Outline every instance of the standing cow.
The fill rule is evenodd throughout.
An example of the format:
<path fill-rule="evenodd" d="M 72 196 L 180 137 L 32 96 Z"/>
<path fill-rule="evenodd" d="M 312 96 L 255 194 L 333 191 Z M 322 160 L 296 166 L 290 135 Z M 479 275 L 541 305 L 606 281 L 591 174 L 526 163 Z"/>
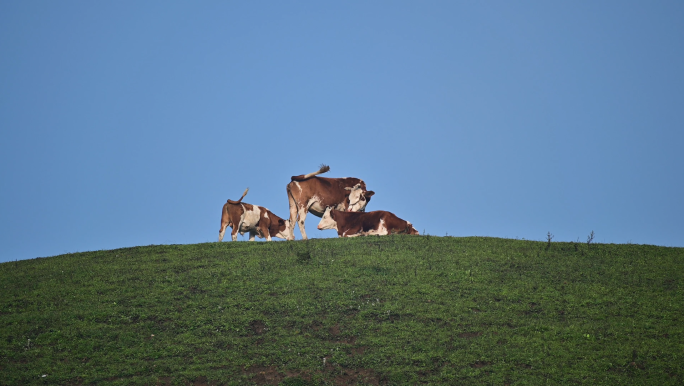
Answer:
<path fill-rule="evenodd" d="M 231 237 L 233 241 L 237 241 L 237 233 L 243 234 L 249 231 L 249 240 L 253 242 L 255 236 L 266 239 L 270 242 L 272 237 L 287 239 L 291 233 L 289 223 L 276 215 L 266 208 L 241 202 L 248 191 L 247 188 L 238 202 L 228 199 L 222 210 L 221 226 L 219 232 L 219 242 L 223 240 L 225 232 L 227 226 L 232 226 Z"/>
<path fill-rule="evenodd" d="M 341 211 L 356 212 L 364 211 L 374 192 L 366 190 L 365 182 L 360 179 L 351 177 L 343 178 L 328 178 L 316 176 L 330 170 L 329 166 L 322 165 L 317 172 L 291 177 L 291 181 L 287 186 L 290 214 L 289 222 L 290 234 L 289 240 L 294 240 L 294 225 L 297 220 L 303 239 L 307 239 L 305 228 L 305 221 L 308 211 L 318 217 L 322 217 L 327 207 L 331 207 Z"/>
<path fill-rule="evenodd" d="M 340 237 L 350 237 L 372 235 L 405 234 L 418 235 L 419 233 L 410 222 L 401 219 L 392 213 L 385 211 L 374 211 L 366 213 L 360 212 L 345 212 L 336 210 L 331 208 L 327 208 L 318 226 L 318 230 L 335 229 Z"/>

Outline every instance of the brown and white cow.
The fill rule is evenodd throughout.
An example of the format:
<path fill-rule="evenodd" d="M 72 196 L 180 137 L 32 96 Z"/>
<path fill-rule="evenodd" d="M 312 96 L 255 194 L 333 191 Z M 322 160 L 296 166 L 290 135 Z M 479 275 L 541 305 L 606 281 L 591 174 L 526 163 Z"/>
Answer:
<path fill-rule="evenodd" d="M 248 191 L 248 188 L 238 201 L 228 200 L 224 205 L 222 211 L 221 226 L 219 232 L 219 242 L 223 240 L 225 232 L 227 226 L 232 226 L 231 237 L 233 241 L 237 241 L 237 233 L 243 234 L 249 231 L 249 240 L 253 242 L 255 236 L 266 239 L 270 242 L 272 237 L 287 239 L 291 232 L 288 222 L 274 214 L 266 208 L 241 202 Z"/>
<path fill-rule="evenodd" d="M 356 212 L 363 212 L 367 204 L 375 193 L 366 189 L 365 182 L 360 179 L 352 177 L 342 178 L 328 178 L 316 176 L 331 170 L 328 166 L 322 165 L 317 172 L 291 177 L 291 181 L 287 186 L 290 214 L 289 222 L 290 232 L 289 240 L 294 240 L 294 225 L 297 220 L 303 239 L 307 239 L 305 228 L 305 220 L 308 212 L 318 217 L 322 217 L 327 207 L 331 207 L 341 211 Z"/>
<path fill-rule="evenodd" d="M 410 222 L 401 219 L 392 213 L 387 211 L 357 212 L 345 212 L 336 210 L 331 208 L 327 208 L 318 225 L 319 230 L 333 229 L 337 230 L 339 237 L 350 237 L 372 235 L 405 234 L 418 235 L 419 233 Z"/>

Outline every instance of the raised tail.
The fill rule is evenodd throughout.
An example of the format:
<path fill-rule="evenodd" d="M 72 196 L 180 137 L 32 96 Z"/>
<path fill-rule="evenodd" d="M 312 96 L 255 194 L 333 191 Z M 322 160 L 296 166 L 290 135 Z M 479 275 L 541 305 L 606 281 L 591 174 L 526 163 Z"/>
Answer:
<path fill-rule="evenodd" d="M 291 177 L 291 181 L 301 181 L 315 176 L 321 174 L 328 172 L 330 169 L 329 165 L 321 164 L 319 170 L 315 172 L 304 175 L 293 176 Z"/>
<path fill-rule="evenodd" d="M 249 188 L 247 188 L 244 192 L 240 199 L 236 201 L 228 199 L 227 202 L 233 204 L 237 204 L 241 202 L 244 197 L 245 197 L 248 192 Z"/>

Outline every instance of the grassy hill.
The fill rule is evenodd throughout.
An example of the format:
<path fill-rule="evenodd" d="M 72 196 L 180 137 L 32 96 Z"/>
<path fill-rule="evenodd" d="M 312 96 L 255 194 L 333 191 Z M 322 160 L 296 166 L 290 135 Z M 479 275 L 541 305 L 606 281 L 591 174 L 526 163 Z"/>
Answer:
<path fill-rule="evenodd" d="M 649 246 L 541 242 L 473 237 L 392 236 L 265 243 L 234 242 L 153 246 L 73 254 L 0 264 L 0 385 L 56 384 L 313 385 L 367 384 L 371 385 L 434 384 L 500 385 L 569 384 L 683 384 L 684 378 L 684 249 Z"/>

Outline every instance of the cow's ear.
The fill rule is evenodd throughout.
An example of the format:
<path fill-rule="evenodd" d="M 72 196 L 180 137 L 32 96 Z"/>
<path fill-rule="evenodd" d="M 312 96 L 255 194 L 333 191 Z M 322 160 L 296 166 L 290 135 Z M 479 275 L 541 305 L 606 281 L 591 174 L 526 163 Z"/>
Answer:
<path fill-rule="evenodd" d="M 373 191 L 368 191 L 365 193 L 365 197 L 368 198 L 374 195 L 376 193 Z"/>

